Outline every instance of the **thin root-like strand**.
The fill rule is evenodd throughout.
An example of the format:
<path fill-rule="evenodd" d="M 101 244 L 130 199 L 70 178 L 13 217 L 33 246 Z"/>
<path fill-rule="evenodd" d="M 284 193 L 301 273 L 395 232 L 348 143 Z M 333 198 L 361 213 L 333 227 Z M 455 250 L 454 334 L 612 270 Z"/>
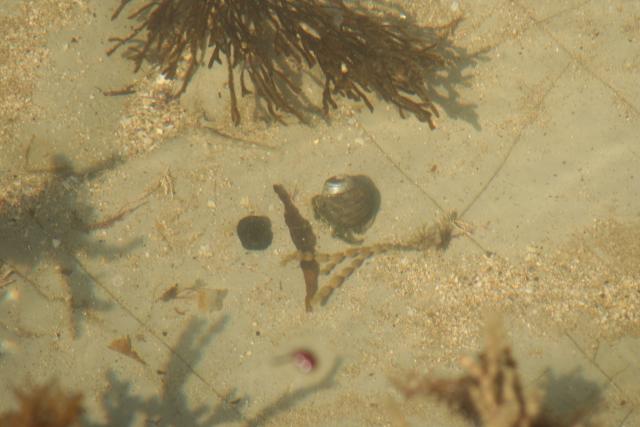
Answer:
<path fill-rule="evenodd" d="M 84 224 L 83 228 L 86 232 L 91 231 L 109 228 L 117 222 L 121 221 L 128 215 L 147 203 L 147 201 L 143 201 L 131 207 L 126 207 L 122 209 L 114 215 L 102 221 L 94 223 L 88 224 Z"/>

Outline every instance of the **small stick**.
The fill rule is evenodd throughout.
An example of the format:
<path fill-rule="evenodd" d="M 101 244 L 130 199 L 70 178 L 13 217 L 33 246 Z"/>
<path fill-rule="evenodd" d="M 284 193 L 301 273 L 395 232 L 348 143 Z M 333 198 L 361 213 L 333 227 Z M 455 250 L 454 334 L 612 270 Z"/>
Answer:
<path fill-rule="evenodd" d="M 117 222 L 123 219 L 124 217 L 133 212 L 148 202 L 145 200 L 132 207 L 126 208 L 128 207 L 123 208 L 116 214 L 102 221 L 90 224 L 84 224 L 82 228 L 86 231 L 91 231 L 108 228 Z"/>
<path fill-rule="evenodd" d="M 78 324 L 76 321 L 76 303 L 73 292 L 70 276 L 73 272 L 69 269 L 59 264 L 56 269 L 59 275 L 60 281 L 65 291 L 66 295 L 64 298 L 64 302 L 67 308 L 68 326 L 70 334 L 73 339 L 77 338 L 79 329 Z"/>
<path fill-rule="evenodd" d="M 102 93 L 105 96 L 117 96 L 130 95 L 136 93 L 137 91 L 135 88 L 136 84 L 131 84 L 119 89 L 107 90 L 103 90 L 99 88 L 98 88 Z"/>
<path fill-rule="evenodd" d="M 3 273 L 0 277 L 0 289 L 4 288 L 6 286 L 16 281 L 11 278 L 11 277 L 15 272 L 14 270 L 10 269 L 9 269 Z"/>
<path fill-rule="evenodd" d="M 124 207 L 114 215 L 102 221 L 95 223 L 82 225 L 85 231 L 90 231 L 108 228 L 139 208 L 148 203 L 147 198 L 162 187 L 163 179 L 160 179 L 157 183 L 148 190 L 139 198 L 135 201 L 133 206 L 129 207 Z"/>

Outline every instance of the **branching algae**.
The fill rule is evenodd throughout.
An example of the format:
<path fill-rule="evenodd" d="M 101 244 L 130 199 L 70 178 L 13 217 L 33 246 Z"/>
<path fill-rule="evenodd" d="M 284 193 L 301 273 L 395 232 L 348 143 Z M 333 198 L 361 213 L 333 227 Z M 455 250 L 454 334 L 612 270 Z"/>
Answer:
<path fill-rule="evenodd" d="M 176 96 L 184 92 L 199 65 L 211 66 L 226 63 L 232 122 L 237 125 L 240 121 L 236 91 L 237 83 L 243 96 L 254 91 L 258 98 L 264 100 L 270 116 L 282 123 L 281 112 L 292 114 L 305 123 L 304 108 L 306 98 L 302 90 L 302 73 L 319 65 L 324 81 L 316 81 L 322 88 L 322 108 L 325 114 L 337 106 L 334 95 L 364 103 L 372 111 L 371 93 L 396 106 L 403 118 L 406 111 L 435 128 L 433 117 L 439 114 L 429 95 L 431 89 L 428 75 L 454 55 L 452 48 L 444 42 L 459 20 L 437 27 L 418 26 L 405 16 L 373 11 L 335 0 L 154 0 L 144 2 L 127 17 L 138 22 L 126 37 L 110 39 L 114 44 L 108 54 L 126 45 L 128 57 L 135 62 L 137 72 L 146 59 L 157 63 L 165 77 L 182 79 L 182 85 Z M 132 0 L 122 0 L 113 17 L 117 17 Z M 246 84 L 247 75 L 252 85 Z"/>

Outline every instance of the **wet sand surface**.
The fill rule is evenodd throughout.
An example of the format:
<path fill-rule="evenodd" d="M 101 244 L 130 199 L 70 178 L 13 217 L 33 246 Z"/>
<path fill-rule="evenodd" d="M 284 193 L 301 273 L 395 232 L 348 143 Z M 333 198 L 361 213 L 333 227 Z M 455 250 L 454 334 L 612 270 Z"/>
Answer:
<path fill-rule="evenodd" d="M 0 256 L 0 413 L 16 406 L 12 389 L 56 379 L 63 388 L 83 393 L 87 425 L 287 425 L 410 425 L 461 426 L 468 424 L 432 399 L 404 399 L 389 379 L 415 374 L 458 375 L 458 358 L 478 352 L 486 313 L 499 311 L 527 390 L 540 390 L 557 414 L 588 406 L 601 414 L 593 417 L 604 426 L 631 426 L 640 423 L 639 351 L 640 301 L 640 85 L 640 3 L 620 1 L 525 2 L 511 1 L 399 3 L 419 22 L 432 23 L 460 9 L 465 17 L 451 39 L 470 56 L 459 79 L 450 82 L 456 93 L 441 104 L 435 130 L 413 118 L 400 119 L 396 109 L 376 99 L 374 112 L 343 99 L 328 121 L 318 117 L 309 125 L 264 123 L 250 99 L 241 100 L 242 125 L 231 126 L 225 67 L 199 70 L 179 101 L 167 96 L 176 86 L 149 67 L 133 74 L 133 65 L 119 53 L 106 57 L 110 37 L 128 32 L 127 19 L 110 20 L 119 1 L 4 1 L 0 16 L 11 36 L 0 41 Z M 305 284 L 297 262 L 282 262 L 294 249 L 273 184 L 282 184 L 314 229 L 319 253 L 337 253 L 350 248 L 314 217 L 311 202 L 327 178 L 342 173 L 369 175 L 381 193 L 381 208 L 362 245 L 406 240 L 453 209 L 459 214 L 453 238 L 446 250 L 391 252 L 370 257 L 333 294 L 326 305 L 305 312 Z M 270 217 L 274 243 L 265 251 L 245 251 L 235 233 L 238 220 L 250 214 Z M 300 347 L 312 350 L 318 359 L 317 369 L 305 375 L 281 357 Z M 106 97 L 103 92 L 134 84 L 136 94 Z M 306 96 L 321 99 L 321 89 L 310 89 Z M 321 274 L 320 287 L 330 278 Z"/>

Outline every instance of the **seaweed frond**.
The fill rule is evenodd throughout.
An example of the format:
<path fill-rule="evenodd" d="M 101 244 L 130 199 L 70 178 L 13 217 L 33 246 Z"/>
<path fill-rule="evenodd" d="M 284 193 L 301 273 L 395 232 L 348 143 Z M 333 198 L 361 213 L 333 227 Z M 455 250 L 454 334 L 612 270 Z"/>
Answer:
<path fill-rule="evenodd" d="M 429 96 L 430 87 L 427 73 L 447 62 L 445 56 L 452 50 L 438 47 L 456 26 L 458 19 L 439 27 L 422 27 L 401 15 L 371 11 L 355 6 L 348 6 L 341 0 L 155 0 L 145 2 L 127 17 L 138 22 L 126 37 L 109 39 L 115 42 L 108 55 L 124 45 L 128 46 L 127 56 L 135 62 L 137 72 L 144 60 L 152 60 L 159 64 L 161 72 L 169 78 L 181 78 L 182 85 L 176 96 L 184 92 L 199 65 L 206 64 L 210 67 L 225 60 L 227 68 L 232 122 L 237 125 L 241 120 L 237 105 L 236 84 L 240 83 L 241 95 L 251 94 L 244 79 L 248 76 L 256 96 L 265 100 L 269 115 L 282 122 L 279 112 L 289 113 L 304 122 L 301 72 L 318 65 L 325 80 L 317 83 L 322 87 L 322 109 L 326 115 L 330 108 L 336 108 L 335 95 L 363 103 L 372 111 L 374 106 L 367 95 L 373 92 L 385 101 L 396 105 L 402 117 L 406 111 L 435 128 L 433 117 L 439 113 Z M 117 17 L 132 0 L 122 0 L 112 18 Z"/>
<path fill-rule="evenodd" d="M 16 427 L 70 427 L 79 425 L 82 412 L 82 394 L 66 394 L 54 382 L 46 385 L 35 387 L 28 391 L 15 390 L 15 394 L 20 404 L 17 411 L 0 414 L 0 425 Z"/>
<path fill-rule="evenodd" d="M 456 379 L 433 378 L 429 376 L 404 380 L 394 380 L 396 387 L 408 398 L 416 396 L 430 396 L 442 401 L 461 415 L 479 426 L 490 427 L 586 427 L 592 424 L 585 420 L 586 410 L 582 409 L 574 410 L 562 420 L 550 415 L 548 410 L 538 396 L 525 393 L 518 368 L 509 346 L 505 341 L 503 331 L 498 322 L 493 320 L 487 328 L 486 348 L 477 358 L 465 357 L 461 359 L 460 364 L 467 373 Z"/>
<path fill-rule="evenodd" d="M 285 222 L 290 232 L 290 236 L 300 256 L 300 267 L 303 273 L 306 288 L 305 305 L 306 312 L 312 312 L 312 300 L 318 288 L 319 265 L 315 257 L 315 252 L 316 238 L 311 225 L 308 220 L 303 217 L 293 202 L 290 196 L 283 186 L 279 184 L 275 184 L 273 188 L 283 204 L 284 208 L 284 216 Z"/>

